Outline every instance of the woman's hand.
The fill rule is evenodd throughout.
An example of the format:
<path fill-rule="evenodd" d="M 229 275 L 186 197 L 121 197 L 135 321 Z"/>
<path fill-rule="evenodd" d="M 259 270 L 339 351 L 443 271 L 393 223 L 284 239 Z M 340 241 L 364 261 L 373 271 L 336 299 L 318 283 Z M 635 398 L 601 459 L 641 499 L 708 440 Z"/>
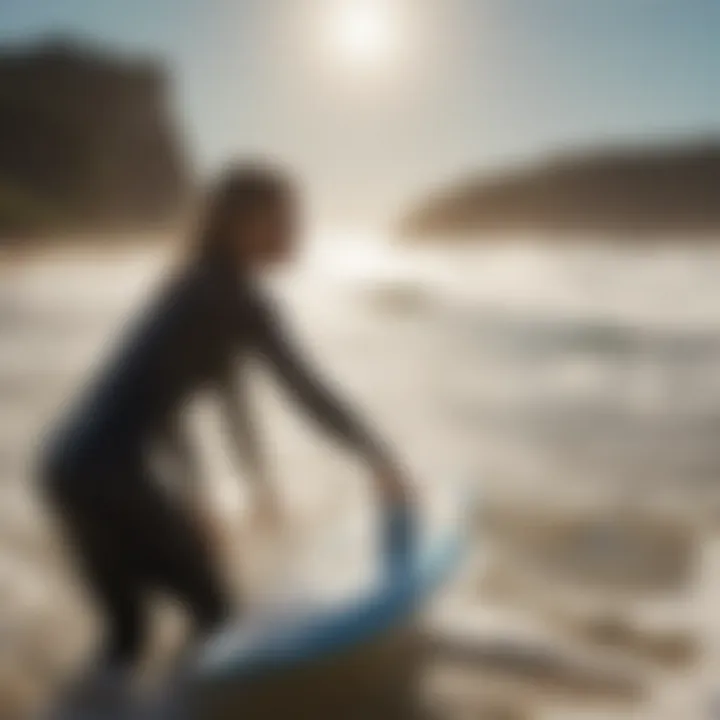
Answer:
<path fill-rule="evenodd" d="M 285 526 L 285 516 L 277 495 L 267 484 L 263 483 L 257 489 L 254 496 L 250 520 L 250 530 L 264 537 L 280 535 Z"/>
<path fill-rule="evenodd" d="M 414 504 L 414 496 L 410 479 L 399 466 L 383 459 L 374 464 L 372 469 L 376 485 L 379 491 L 381 500 L 386 507 L 401 507 L 410 509 Z"/>
<path fill-rule="evenodd" d="M 243 529 L 243 567 L 242 572 L 245 592 L 251 597 L 261 597 L 266 589 L 276 587 L 278 583 L 283 581 L 284 568 L 288 560 L 289 552 L 292 548 L 284 508 L 277 495 L 266 483 L 256 486 L 251 498 L 248 517 Z"/>
<path fill-rule="evenodd" d="M 417 546 L 418 524 L 417 510 L 410 480 L 397 466 L 383 461 L 375 470 L 375 477 L 380 490 L 383 506 L 383 539 L 382 544 L 387 570 L 392 575 L 404 571 Z"/>
<path fill-rule="evenodd" d="M 190 513 L 193 523 L 203 542 L 210 550 L 213 554 L 221 552 L 227 543 L 228 530 L 218 512 L 212 507 L 207 498 L 196 497 L 191 501 L 190 508 Z"/>

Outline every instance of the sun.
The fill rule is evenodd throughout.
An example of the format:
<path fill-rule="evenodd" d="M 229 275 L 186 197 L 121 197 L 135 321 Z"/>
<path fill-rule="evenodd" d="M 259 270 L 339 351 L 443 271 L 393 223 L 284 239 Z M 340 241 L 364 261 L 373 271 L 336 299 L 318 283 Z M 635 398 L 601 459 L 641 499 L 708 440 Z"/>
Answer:
<path fill-rule="evenodd" d="M 358 68 L 383 67 L 388 65 L 397 49 L 399 37 L 398 28 L 392 13 L 391 3 L 387 0 L 334 0 L 329 31 L 333 54 L 337 61 Z"/>

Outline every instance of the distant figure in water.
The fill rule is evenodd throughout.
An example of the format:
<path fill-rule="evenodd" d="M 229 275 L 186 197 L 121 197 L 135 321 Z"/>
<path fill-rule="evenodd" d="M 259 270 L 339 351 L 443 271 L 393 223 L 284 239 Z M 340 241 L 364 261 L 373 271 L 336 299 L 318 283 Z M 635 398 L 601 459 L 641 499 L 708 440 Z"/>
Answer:
<path fill-rule="evenodd" d="M 180 412 L 199 390 L 216 390 L 251 477 L 257 480 L 256 512 L 270 524 L 279 518 L 276 499 L 269 490 L 243 393 L 243 359 L 260 356 L 313 418 L 361 457 L 375 480 L 382 501 L 391 507 L 408 507 L 408 486 L 384 445 L 305 363 L 297 349 L 292 345 L 269 298 L 260 289 L 257 281 L 262 272 L 293 260 L 298 236 L 298 200 L 294 186 L 279 170 L 251 164 L 228 171 L 210 195 L 206 215 L 186 263 L 166 281 L 122 343 L 119 351 L 52 435 L 44 457 L 44 485 L 76 552 L 83 574 L 104 618 L 107 633 L 99 661 L 92 666 L 108 676 L 128 678 L 141 656 L 146 635 L 148 590 L 163 590 L 178 599 L 188 611 L 200 638 L 215 630 L 233 613 L 228 593 L 219 577 L 201 525 L 189 510 L 164 491 L 151 469 L 149 449 L 162 440 L 171 442 L 180 455 L 186 450 L 180 431 Z"/>

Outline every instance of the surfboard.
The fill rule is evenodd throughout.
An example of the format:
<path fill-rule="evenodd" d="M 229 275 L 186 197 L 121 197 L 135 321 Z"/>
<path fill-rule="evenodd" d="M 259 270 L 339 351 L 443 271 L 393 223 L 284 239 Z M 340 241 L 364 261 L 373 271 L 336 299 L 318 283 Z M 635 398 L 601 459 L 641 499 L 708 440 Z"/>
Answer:
<path fill-rule="evenodd" d="M 406 517 L 396 513 L 387 519 L 382 561 L 385 569 L 371 587 L 331 608 L 326 606 L 295 608 L 293 613 L 269 618 L 267 623 L 251 628 L 239 624 L 235 630 L 229 628 L 210 641 L 201 653 L 196 665 L 197 678 L 204 683 L 227 682 L 241 683 L 339 655 L 360 644 L 366 644 L 386 633 L 412 615 L 450 575 L 461 556 L 464 544 L 462 531 L 458 526 L 445 529 L 443 534 L 423 537 L 420 531 L 413 537 L 414 530 Z"/>
<path fill-rule="evenodd" d="M 238 708 L 243 709 L 243 717 L 267 717 L 265 698 L 274 696 L 295 697 L 321 696 L 328 683 L 340 694 L 349 675 L 372 684 L 368 669 L 377 663 L 377 650 L 415 615 L 436 590 L 442 586 L 456 567 L 465 546 L 462 523 L 449 524 L 439 531 L 432 532 L 422 528 L 404 512 L 392 512 L 385 517 L 379 569 L 374 582 L 340 601 L 289 602 L 285 609 L 270 610 L 259 623 L 244 617 L 220 631 L 203 645 L 182 672 L 182 680 L 171 682 L 172 687 L 149 705 L 134 707 L 118 713 L 118 720 L 211 720 L 235 716 Z M 52 716 L 68 720 L 107 720 L 106 716 L 75 710 Z M 362 691 L 363 697 L 372 689 L 368 686 Z M 253 711 L 259 697 L 260 710 Z M 287 717 L 285 710 L 277 717 Z M 390 659 L 391 666 L 400 664 Z"/>
<path fill-rule="evenodd" d="M 415 622 L 417 613 L 453 573 L 465 546 L 462 524 L 446 524 L 440 531 L 414 524 L 406 513 L 391 513 L 386 519 L 377 572 L 372 583 L 361 583 L 341 600 L 289 601 L 290 612 L 270 612 L 259 625 L 241 621 L 236 628 L 228 628 L 209 642 L 197 658 L 183 709 L 188 720 L 229 720 L 236 717 L 268 719 L 294 717 L 406 717 L 408 704 L 417 701 L 416 681 L 425 656 L 420 623 Z"/>

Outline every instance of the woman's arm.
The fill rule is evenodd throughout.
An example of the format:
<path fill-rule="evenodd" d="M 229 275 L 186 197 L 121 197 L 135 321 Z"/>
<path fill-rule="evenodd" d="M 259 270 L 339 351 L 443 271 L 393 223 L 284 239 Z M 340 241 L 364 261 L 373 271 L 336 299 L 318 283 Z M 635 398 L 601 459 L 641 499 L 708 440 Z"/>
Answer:
<path fill-rule="evenodd" d="M 382 441 L 371 432 L 355 413 L 308 363 L 281 324 L 276 314 L 266 307 L 258 309 L 255 331 L 256 348 L 274 370 L 276 374 L 303 407 L 326 432 L 354 450 L 370 465 L 383 496 L 389 502 L 406 503 L 408 489 L 400 471 Z"/>
<path fill-rule="evenodd" d="M 199 456 L 181 416 L 175 416 L 159 428 L 154 439 L 159 443 L 161 450 L 168 454 L 174 468 L 172 477 L 179 479 L 179 488 L 183 504 L 196 527 L 210 547 L 219 548 L 223 547 L 225 533 L 217 516 L 211 506 L 203 484 Z"/>
<path fill-rule="evenodd" d="M 246 381 L 247 369 L 244 362 L 243 367 L 228 369 L 218 387 L 221 411 L 233 442 L 239 464 L 245 468 L 253 483 L 257 485 L 264 484 L 267 480 L 266 458 L 263 453 L 260 434 L 251 404 Z"/>
<path fill-rule="evenodd" d="M 197 491 L 201 476 L 197 452 L 190 438 L 182 418 L 178 416 L 174 416 L 166 421 L 157 431 L 155 438 L 163 455 L 172 463 L 172 476 L 180 481 L 181 489 L 184 495 L 192 498 Z"/>
<path fill-rule="evenodd" d="M 226 370 L 218 386 L 219 399 L 221 411 L 236 451 L 236 458 L 240 466 L 244 467 L 251 482 L 254 497 L 252 521 L 253 527 L 278 529 L 283 526 L 284 516 L 279 498 L 271 481 L 267 466 L 267 457 L 263 452 L 261 437 L 249 395 L 247 380 L 247 359 L 241 367 L 231 367 Z"/>

